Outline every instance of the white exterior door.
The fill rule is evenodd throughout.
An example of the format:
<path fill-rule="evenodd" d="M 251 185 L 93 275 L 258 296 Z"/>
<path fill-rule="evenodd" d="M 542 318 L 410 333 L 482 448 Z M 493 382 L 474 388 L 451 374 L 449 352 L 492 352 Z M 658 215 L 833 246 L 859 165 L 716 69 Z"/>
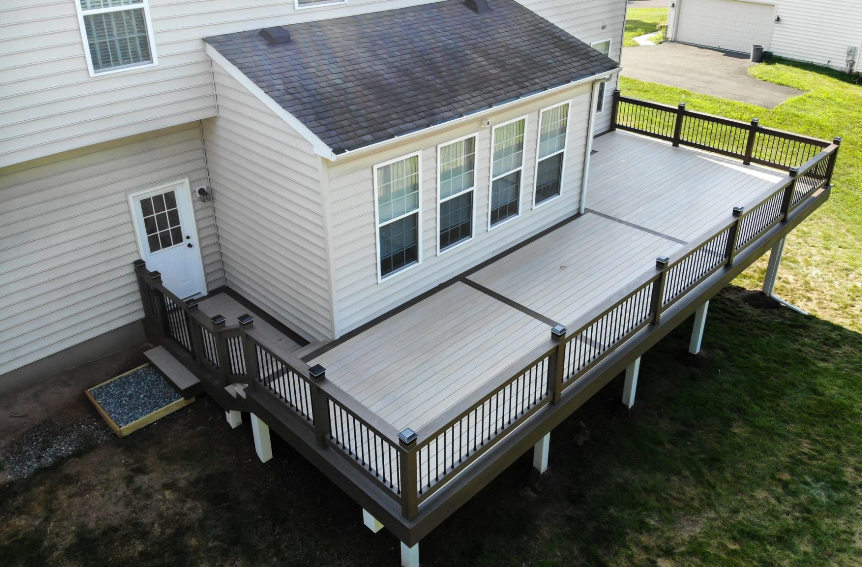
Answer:
<path fill-rule="evenodd" d="M 776 9 L 774 4 L 760 2 L 737 0 L 679 0 L 675 36 L 676 41 L 740 52 L 750 53 L 753 44 L 762 45 L 769 50 L 772 37 Z"/>
<path fill-rule="evenodd" d="M 194 213 L 188 181 L 182 180 L 130 196 L 130 205 L 140 253 L 149 270 L 161 272 L 164 286 L 182 299 L 206 293 L 206 285 L 194 218 Z"/>

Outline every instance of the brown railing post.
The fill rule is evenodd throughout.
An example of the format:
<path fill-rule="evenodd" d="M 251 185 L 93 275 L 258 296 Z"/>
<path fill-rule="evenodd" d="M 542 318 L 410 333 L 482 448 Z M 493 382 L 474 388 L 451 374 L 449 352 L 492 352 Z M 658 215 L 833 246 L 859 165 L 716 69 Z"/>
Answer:
<path fill-rule="evenodd" d="M 256 381 L 259 377 L 259 365 L 254 344 L 246 332 L 241 333 L 241 341 L 245 363 L 246 376 L 248 385 Z M 242 330 L 252 328 L 254 319 L 250 314 L 245 314 L 238 317 L 238 322 Z"/>
<path fill-rule="evenodd" d="M 741 217 L 744 211 L 744 207 L 733 207 L 733 216 L 737 219 L 731 226 L 729 230 L 727 245 L 725 253 L 728 268 L 733 267 L 733 260 L 735 256 L 738 242 Z"/>
<path fill-rule="evenodd" d="M 783 221 L 787 220 L 790 210 L 798 181 L 797 178 L 799 172 L 799 168 L 793 167 L 789 169 L 789 175 L 792 179 L 785 189 L 785 192 L 782 199 L 780 214 Z"/>
<path fill-rule="evenodd" d="M 614 89 L 612 97 L 612 106 L 611 113 L 610 126 L 609 131 L 616 131 L 619 108 L 621 93 L 620 89 Z"/>
<path fill-rule="evenodd" d="M 558 342 L 555 350 L 549 357 L 548 361 L 547 378 L 547 391 L 551 404 L 555 404 L 560 400 L 562 391 L 565 370 L 565 353 L 567 342 L 564 340 L 567 332 L 567 328 L 561 325 L 556 325 L 551 329 L 552 339 Z"/>
<path fill-rule="evenodd" d="M 744 165 L 750 165 L 752 160 L 753 152 L 757 130 L 759 126 L 759 119 L 754 117 L 751 121 L 749 128 L 744 160 L 743 161 Z"/>
<path fill-rule="evenodd" d="M 680 145 L 683 123 L 685 113 L 686 109 L 686 102 L 681 102 L 678 106 L 676 115 L 676 119 L 673 138 L 673 142 L 672 143 L 674 147 L 679 147 Z"/>
<path fill-rule="evenodd" d="M 327 439 L 330 435 L 331 431 L 331 425 L 329 403 L 327 393 L 322 390 L 318 384 L 313 384 L 310 389 L 311 393 L 312 403 L 313 423 L 318 446 L 324 450 L 328 447 Z M 316 382 L 325 379 L 325 368 L 319 364 L 313 366 L 308 369 L 310 377 Z"/>
<path fill-rule="evenodd" d="M 144 312 L 146 318 L 154 319 L 156 315 L 153 311 L 153 305 L 150 287 L 143 281 L 142 274 L 146 272 L 146 264 L 144 260 L 138 259 L 133 262 L 135 274 L 138 285 Z"/>
<path fill-rule="evenodd" d="M 187 325 L 187 331 L 189 335 L 193 358 L 201 365 L 206 358 L 203 343 L 203 338 L 200 326 L 190 313 L 185 313 L 185 318 Z M 189 299 L 184 302 L 187 309 L 194 310 L 198 308 L 198 301 L 195 299 Z"/>
<path fill-rule="evenodd" d="M 401 493 L 402 513 L 406 519 L 411 520 L 418 515 L 418 482 L 417 459 L 417 435 L 412 429 L 406 428 L 398 434 L 401 451 L 400 458 L 400 477 L 399 481 Z"/>
<path fill-rule="evenodd" d="M 214 326 L 213 335 L 216 350 L 216 354 L 218 361 L 218 367 L 219 373 L 223 380 L 223 385 L 227 386 L 230 373 L 230 358 L 226 338 L 221 335 L 220 328 L 224 326 L 226 320 L 224 316 L 217 314 L 210 319 Z"/>
<path fill-rule="evenodd" d="M 832 179 L 839 151 L 843 138 L 841 137 L 836 137 L 833 141 L 833 145 L 837 146 L 830 157 L 830 161 L 828 165 L 826 176 L 827 179 L 826 184 L 828 186 L 832 184 Z"/>
<path fill-rule="evenodd" d="M 662 305 L 665 293 L 667 277 L 667 269 L 669 262 L 669 258 L 664 256 L 656 258 L 656 269 L 660 271 L 659 279 L 655 282 L 652 292 L 650 311 L 652 315 L 654 324 L 659 324 L 661 319 Z"/>
<path fill-rule="evenodd" d="M 163 336 L 168 335 L 169 337 L 169 322 L 165 298 L 161 291 L 153 287 L 152 292 L 154 298 L 156 315 L 158 322 L 158 328 Z M 161 282 L 161 274 L 157 271 L 152 271 L 147 273 L 154 282 Z"/>

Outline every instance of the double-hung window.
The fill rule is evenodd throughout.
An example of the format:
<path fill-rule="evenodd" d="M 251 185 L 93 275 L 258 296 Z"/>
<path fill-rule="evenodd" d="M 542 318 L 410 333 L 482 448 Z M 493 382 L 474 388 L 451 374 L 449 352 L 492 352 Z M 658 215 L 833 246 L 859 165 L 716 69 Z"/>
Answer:
<path fill-rule="evenodd" d="M 489 228 L 515 217 L 519 214 L 520 191 L 523 173 L 524 145 L 526 122 L 526 116 L 494 127 L 492 135 L 492 149 L 490 205 Z"/>
<path fill-rule="evenodd" d="M 375 166 L 374 171 L 376 199 L 378 258 L 378 277 L 379 281 L 420 262 L 421 258 L 419 235 L 420 235 L 420 154 L 417 153 Z"/>
<path fill-rule="evenodd" d="M 157 64 L 150 18 L 148 0 L 75 0 L 87 57 L 88 66 L 91 76 L 107 72 L 133 67 Z"/>
<path fill-rule="evenodd" d="M 467 137 L 438 147 L 438 254 L 472 238 L 473 234 L 474 204 L 476 135 Z"/>
<path fill-rule="evenodd" d="M 591 46 L 592 47 L 604 55 L 609 57 L 612 39 L 608 39 L 592 43 Z M 597 113 L 603 112 L 604 108 L 605 91 L 606 83 L 602 82 L 599 87 L 598 99 L 596 108 Z"/>
<path fill-rule="evenodd" d="M 569 103 L 562 103 L 540 111 L 534 201 L 535 206 L 561 194 L 561 189 L 566 145 Z"/>

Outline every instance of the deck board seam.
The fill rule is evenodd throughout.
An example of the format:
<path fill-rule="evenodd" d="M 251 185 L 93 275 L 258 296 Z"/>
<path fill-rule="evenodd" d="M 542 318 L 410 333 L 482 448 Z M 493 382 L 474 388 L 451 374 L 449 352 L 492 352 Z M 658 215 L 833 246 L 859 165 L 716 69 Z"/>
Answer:
<path fill-rule="evenodd" d="M 587 208 L 585 211 L 618 223 L 643 231 L 658 237 L 666 239 L 681 245 L 687 245 L 688 242 L 671 236 L 618 218 L 592 209 Z"/>
<path fill-rule="evenodd" d="M 509 298 L 486 287 L 471 280 L 467 276 L 461 279 L 461 282 L 487 295 L 540 321 L 553 327 L 559 324 L 559 323 L 550 318 L 543 315 Z"/>

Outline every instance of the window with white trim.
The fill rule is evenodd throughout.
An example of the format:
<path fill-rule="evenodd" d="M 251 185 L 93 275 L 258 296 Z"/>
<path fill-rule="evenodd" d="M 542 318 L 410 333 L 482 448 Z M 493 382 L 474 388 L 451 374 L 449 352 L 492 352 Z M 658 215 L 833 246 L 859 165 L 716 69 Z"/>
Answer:
<path fill-rule="evenodd" d="M 538 205 L 545 201 L 561 194 L 562 180 L 566 145 L 569 109 L 569 103 L 566 102 L 540 111 L 535 184 L 534 204 Z"/>
<path fill-rule="evenodd" d="M 295 5 L 296 9 L 308 8 L 313 7 L 320 6 L 324 6 L 336 4 L 343 4 L 347 2 L 347 0 L 295 0 Z"/>
<path fill-rule="evenodd" d="M 592 43 L 591 46 L 592 47 L 601 53 L 606 56 L 610 55 L 611 44 L 612 40 L 608 39 Z M 597 106 L 597 113 L 602 113 L 604 108 L 604 104 L 606 83 L 602 82 L 599 87 Z"/>
<path fill-rule="evenodd" d="M 523 157 L 526 116 L 494 127 L 492 135 L 492 147 L 490 213 L 489 226 L 491 227 L 519 215 L 520 193 L 523 169 Z"/>
<path fill-rule="evenodd" d="M 420 258 L 419 226 L 420 222 L 420 153 L 375 166 L 374 171 L 375 182 L 379 263 L 379 279 L 381 280 L 419 262 Z"/>
<path fill-rule="evenodd" d="M 150 20 L 148 0 L 76 0 L 81 28 L 91 75 L 119 69 L 155 64 L 156 57 Z"/>
<path fill-rule="evenodd" d="M 440 146 L 438 152 L 438 253 L 472 238 L 473 234 L 476 136 L 469 137 Z"/>

